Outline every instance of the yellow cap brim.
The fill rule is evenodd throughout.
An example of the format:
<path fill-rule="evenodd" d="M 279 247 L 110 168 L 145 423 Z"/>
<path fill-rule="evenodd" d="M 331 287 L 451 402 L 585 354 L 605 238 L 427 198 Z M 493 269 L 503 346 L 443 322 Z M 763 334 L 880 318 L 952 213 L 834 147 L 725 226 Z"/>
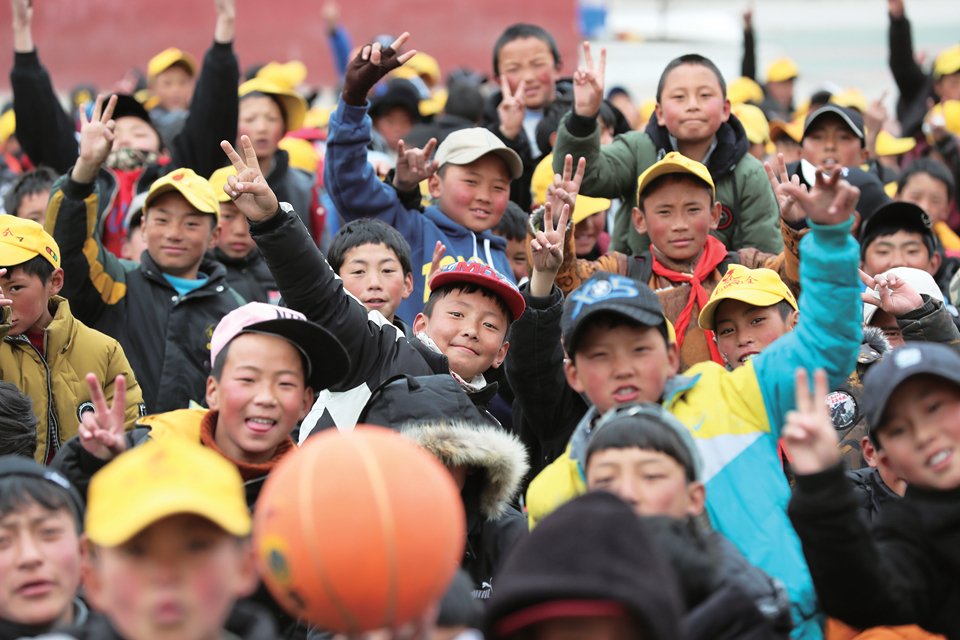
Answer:
<path fill-rule="evenodd" d="M 609 209 L 611 205 L 611 200 L 604 198 L 598 198 L 583 196 L 578 194 L 576 198 L 574 211 L 572 218 L 573 223 L 577 224 L 592 216 L 600 213 Z"/>
<path fill-rule="evenodd" d="M 184 197 L 198 212 L 209 214 L 219 219 L 219 207 L 213 209 L 210 203 L 203 199 L 199 198 L 188 190 L 180 188 L 176 183 L 168 182 L 157 187 L 151 191 L 144 204 L 145 211 L 160 195 L 168 192 L 175 191 Z"/>
<path fill-rule="evenodd" d="M 708 172 L 702 175 L 681 162 L 675 162 L 668 159 L 659 162 L 652 166 L 638 178 L 637 190 L 638 200 L 641 193 L 656 179 L 663 176 L 673 174 L 686 174 L 696 178 L 703 182 L 711 188 L 712 196 L 712 201 L 716 201 L 716 188 Z M 703 171 L 707 172 L 705 166 Z"/>
<path fill-rule="evenodd" d="M 8 244 L 0 243 L 0 265 L 11 266 L 19 265 L 28 261 L 41 254 L 37 252 L 17 246 Z"/>
<path fill-rule="evenodd" d="M 767 307 L 786 300 L 794 306 L 796 304 L 784 296 L 770 292 L 754 290 L 732 289 L 730 291 L 709 301 L 701 311 L 698 321 L 701 328 L 707 330 L 715 330 L 714 322 L 716 310 L 720 303 L 726 300 L 737 300 L 758 307 Z"/>

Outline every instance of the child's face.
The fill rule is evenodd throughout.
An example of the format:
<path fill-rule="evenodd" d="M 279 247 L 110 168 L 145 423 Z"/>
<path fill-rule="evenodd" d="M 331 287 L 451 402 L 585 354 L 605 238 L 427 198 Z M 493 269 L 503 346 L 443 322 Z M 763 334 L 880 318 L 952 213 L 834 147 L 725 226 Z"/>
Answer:
<path fill-rule="evenodd" d="M 905 344 L 901 329 L 895 317 L 883 310 L 878 308 L 875 312 L 870 321 L 869 325 L 880 328 L 890 344 L 891 348 L 896 348 Z"/>
<path fill-rule="evenodd" d="M 934 83 L 935 93 L 939 96 L 941 100 L 960 100 L 960 72 L 945 75 Z"/>
<path fill-rule="evenodd" d="M 803 152 L 802 147 L 788 136 L 783 136 L 774 142 L 777 154 L 783 154 L 785 162 L 787 164 L 798 161 L 802 158 Z"/>
<path fill-rule="evenodd" d="M 143 252 L 147 249 L 146 241 L 143 232 L 142 222 L 141 224 L 128 230 L 127 235 L 121 247 L 121 258 L 133 261 L 139 263 Z"/>
<path fill-rule="evenodd" d="M 189 279 L 196 278 L 199 266 L 207 250 L 212 249 L 218 239 L 219 231 L 212 223 L 212 215 L 199 212 L 178 192 L 169 192 L 161 195 L 152 201 L 144 216 L 142 225 L 144 238 L 149 254 L 163 272 L 169 275 Z"/>
<path fill-rule="evenodd" d="M 857 167 L 866 160 L 866 152 L 861 141 L 839 116 L 832 114 L 826 114 L 817 118 L 805 135 L 802 142 L 802 157 L 819 169 L 828 174 L 838 167 Z"/>
<path fill-rule="evenodd" d="M 897 196 L 897 200 L 915 204 L 925 211 L 932 221 L 945 221 L 949 213 L 949 199 L 947 185 L 927 173 L 917 173 L 912 175 Z"/>
<path fill-rule="evenodd" d="M 264 96 L 255 96 L 241 99 L 239 106 L 238 141 L 242 135 L 247 135 L 253 143 L 258 159 L 262 161 L 273 157 L 278 149 L 278 144 L 285 132 L 285 126 L 282 114 L 278 106 L 271 98 Z"/>
<path fill-rule="evenodd" d="M 208 377 L 206 398 L 209 408 L 219 412 L 215 437 L 216 443 L 227 456 L 238 461 L 257 464 L 269 461 L 275 454 L 277 447 L 288 439 L 297 422 L 305 417 L 312 403 L 313 391 L 305 385 L 302 359 L 296 348 L 283 338 L 271 335 L 251 333 L 238 335 L 229 344 L 229 350 L 219 381 Z"/>
<path fill-rule="evenodd" d="M 767 82 L 765 86 L 766 92 L 775 101 L 783 105 L 789 105 L 793 100 L 795 80 L 791 78 L 787 80 L 771 82 Z"/>
<path fill-rule="evenodd" d="M 532 37 L 526 37 L 511 41 L 502 46 L 498 55 L 498 64 L 501 77 L 506 77 L 511 93 L 515 93 L 521 81 L 526 81 L 523 98 L 526 108 L 541 109 L 553 102 L 556 96 L 557 65 L 549 46 L 545 41 Z"/>
<path fill-rule="evenodd" d="M 526 243 L 521 240 L 515 240 L 507 238 L 507 258 L 516 281 L 519 282 L 529 275 L 529 266 L 526 247 Z"/>
<path fill-rule="evenodd" d="M 906 484 L 928 489 L 945 490 L 960 487 L 960 387 L 938 376 L 924 375 L 910 378 L 897 387 L 889 402 L 883 423 L 876 426 L 876 435 L 880 444 L 879 455 Z"/>
<path fill-rule="evenodd" d="M 712 139 L 722 124 L 728 120 L 730 112 L 730 103 L 725 98 L 716 75 L 707 67 L 694 64 L 682 64 L 671 71 L 667 76 L 655 111 L 658 124 L 667 128 L 679 141 L 691 143 L 702 142 Z"/>
<path fill-rule="evenodd" d="M 411 294 L 413 287 L 412 273 L 404 275 L 401 264 L 393 250 L 382 243 L 376 244 L 369 243 L 354 247 L 346 251 L 339 273 L 345 288 L 362 302 L 368 311 L 377 310 L 392 322 L 398 305 Z"/>
<path fill-rule="evenodd" d="M 597 243 L 599 236 L 603 229 L 604 217 L 603 213 L 597 213 L 583 220 L 575 225 L 574 230 L 575 251 L 578 257 L 582 257 L 588 254 L 593 250 Z"/>
<path fill-rule="evenodd" d="M 66 508 L 51 511 L 31 500 L 21 508 L 0 516 L 0 620 L 31 625 L 51 624 L 57 626 L 72 622 L 73 601 L 80 584 L 81 562 L 79 538 L 74 517 Z"/>
<path fill-rule="evenodd" d="M 778 305 L 758 307 L 739 300 L 728 299 L 719 304 L 715 314 L 715 332 L 718 348 L 726 363 L 733 369 L 740 367 L 751 358 L 765 349 L 778 338 L 791 331 L 796 323 L 798 315 L 794 310 L 785 320 L 781 315 Z"/>
<path fill-rule="evenodd" d="M 661 253 L 671 260 L 681 262 L 693 260 L 702 252 L 710 231 L 718 227 L 721 209 L 719 203 L 711 203 L 710 191 L 690 180 L 667 181 L 647 195 L 643 203 L 643 210 L 634 210 L 634 223 L 638 232 L 648 234 L 652 245 Z"/>
<path fill-rule="evenodd" d="M 397 150 L 399 141 L 408 135 L 414 124 L 413 118 L 407 110 L 401 107 L 395 107 L 380 115 L 374 119 L 373 126 L 383 137 L 390 149 Z"/>
<path fill-rule="evenodd" d="M 863 271 L 872 276 L 886 271 L 895 267 L 905 266 L 923 270 L 935 275 L 940 262 L 938 254 L 931 255 L 920 233 L 904 230 L 900 230 L 893 234 L 876 237 L 868 246 L 864 253 L 863 264 Z"/>
<path fill-rule="evenodd" d="M 414 329 L 417 333 L 424 331 L 436 344 L 449 361 L 450 370 L 468 381 L 492 367 L 499 367 L 506 356 L 510 344 L 505 341 L 509 320 L 496 301 L 478 291 L 470 293 L 454 290 L 435 302 L 430 317 L 420 312 L 414 322 Z"/>
<path fill-rule="evenodd" d="M 56 269 L 45 285 L 37 275 L 29 275 L 19 268 L 0 277 L 0 286 L 6 296 L 12 300 L 10 320 L 11 327 L 7 335 L 16 336 L 29 331 L 43 331 L 53 318 L 49 310 L 49 299 L 60 291 L 63 285 L 63 270 Z"/>
<path fill-rule="evenodd" d="M 589 638 L 593 640 L 645 640 L 648 636 L 639 629 L 637 623 L 623 616 L 590 616 L 588 617 L 565 617 L 538 623 L 530 632 L 529 638 L 536 640 L 572 640 L 582 638 Z"/>
<path fill-rule="evenodd" d="M 194 86 L 194 78 L 186 69 L 179 65 L 173 65 L 155 77 L 151 84 L 151 91 L 158 98 L 160 106 L 168 110 L 185 110 L 189 108 Z"/>
<path fill-rule="evenodd" d="M 587 487 L 591 490 L 604 490 L 614 493 L 631 506 L 639 516 L 667 516 L 678 519 L 699 515 L 703 511 L 705 494 L 702 482 L 688 482 L 684 468 L 677 460 L 662 452 L 634 447 L 620 449 L 612 448 L 596 452 L 590 457 L 586 472 Z"/>
<path fill-rule="evenodd" d="M 246 218 L 233 201 L 220 203 L 219 233 L 216 245 L 231 259 L 244 259 L 255 247 L 255 243 L 250 235 L 249 228 Z"/>
<path fill-rule="evenodd" d="M 86 592 L 93 605 L 104 613 L 122 636 L 131 640 L 163 639 L 198 640 L 220 638 L 222 628 L 236 599 L 250 593 L 257 582 L 250 545 L 236 539 L 207 519 L 193 514 L 176 514 L 153 523 L 120 546 L 93 548 L 84 566 Z"/>
<path fill-rule="evenodd" d="M 33 220 L 39 224 L 43 225 L 45 220 L 45 212 L 50 192 L 48 188 L 38 192 L 29 194 L 23 197 L 15 213 L 17 217 Z"/>
<path fill-rule="evenodd" d="M 145 121 L 135 116 L 123 116 L 115 119 L 115 135 L 112 150 L 129 148 L 147 152 L 159 152 L 161 144 L 159 136 L 155 130 Z"/>
<path fill-rule="evenodd" d="M 435 174 L 429 181 L 431 196 L 437 199 L 439 208 L 455 222 L 472 231 L 479 232 L 489 230 L 498 224 L 508 204 L 510 191 L 510 176 L 503 161 L 494 154 L 488 154 L 467 165 L 446 165 L 442 176 Z"/>
<path fill-rule="evenodd" d="M 675 345 L 667 345 L 660 331 L 653 327 L 616 326 L 612 328 L 598 324 L 588 328 L 580 340 L 573 358 L 565 363 L 565 372 L 568 383 L 577 392 L 584 393 L 600 413 L 622 404 L 641 402 L 659 402 L 667 379 L 677 373 L 679 358 Z"/>

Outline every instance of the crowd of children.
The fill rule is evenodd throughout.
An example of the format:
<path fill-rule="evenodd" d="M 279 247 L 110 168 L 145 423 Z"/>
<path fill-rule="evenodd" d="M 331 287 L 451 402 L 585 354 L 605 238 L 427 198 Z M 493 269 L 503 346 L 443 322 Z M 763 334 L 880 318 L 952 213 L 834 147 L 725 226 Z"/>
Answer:
<path fill-rule="evenodd" d="M 417 638 L 589 639 L 960 638 L 958 555 L 960 478 L 960 43 L 937 54 L 928 69 L 916 60 L 904 0 L 889 0 L 889 66 L 898 90 L 895 118 L 854 90 L 796 94 L 797 64 L 774 60 L 759 83 L 752 12 L 745 12 L 742 78 L 725 78 L 713 61 L 695 52 L 666 61 L 649 106 L 605 82 L 607 50 L 585 41 L 579 64 L 563 61 L 554 36 L 536 24 L 509 24 L 492 43 L 492 74 L 458 68 L 442 84 L 441 61 L 416 50 L 416 34 L 380 35 L 352 51 L 332 1 L 322 11 L 340 77 L 332 110 L 307 84 L 302 63 L 269 62 L 242 76 L 235 52 L 237 1 L 215 0 L 214 42 L 200 63 L 179 48 L 164 49 L 147 63 L 140 91 L 82 92 L 63 110 L 33 38 L 31 0 L 11 0 L 13 41 L 12 98 L 0 121 L 0 640 L 22 638 L 332 638 L 334 634 L 284 609 L 258 576 L 251 515 L 272 509 L 264 482 L 311 437 L 382 424 L 422 447 L 450 471 L 467 515 L 461 571 L 445 598 L 423 611 Z M 413 638 L 408 629 L 383 629 L 368 637 Z M 352 482 L 320 469 L 323 482 Z"/>

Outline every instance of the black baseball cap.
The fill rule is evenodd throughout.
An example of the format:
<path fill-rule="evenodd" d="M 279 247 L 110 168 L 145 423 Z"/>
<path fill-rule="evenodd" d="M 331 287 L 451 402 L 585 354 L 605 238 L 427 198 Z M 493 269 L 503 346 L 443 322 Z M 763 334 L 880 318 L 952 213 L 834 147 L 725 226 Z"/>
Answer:
<path fill-rule="evenodd" d="M 862 223 L 859 235 L 859 240 L 862 254 L 873 240 L 877 237 L 881 230 L 893 228 L 918 233 L 924 236 L 927 241 L 927 245 L 931 250 L 931 255 L 936 246 L 936 237 L 932 229 L 932 224 L 930 219 L 923 209 L 914 204 L 901 201 L 890 201 L 880 207 Z"/>
<path fill-rule="evenodd" d="M 803 138 L 805 138 L 815 121 L 826 115 L 832 114 L 841 118 L 844 122 L 863 143 L 865 141 L 864 124 L 862 115 L 857 111 L 853 109 L 832 104 L 826 104 L 818 109 L 808 116 L 805 122 L 803 132 Z"/>
<path fill-rule="evenodd" d="M 590 317 L 602 312 L 609 312 L 627 317 L 638 324 L 658 328 L 668 340 L 669 332 L 658 297 L 646 284 L 626 276 L 598 271 L 568 296 L 565 302 L 561 319 L 562 340 L 568 355 L 573 356 L 585 322 Z"/>
<path fill-rule="evenodd" d="M 70 506 L 79 523 L 83 523 L 85 505 L 83 499 L 78 491 L 67 478 L 55 469 L 40 464 L 32 459 L 15 455 L 0 456 L 0 479 L 15 476 L 30 478 L 51 483 L 66 492 L 70 500 Z"/>
<path fill-rule="evenodd" d="M 869 369 L 864 378 L 862 402 L 867 423 L 868 434 L 876 444 L 874 430 L 882 423 L 889 400 L 903 382 L 912 377 L 925 374 L 934 375 L 960 386 L 960 356 L 953 349 L 942 344 L 929 342 L 910 342 L 893 351 Z"/>
<path fill-rule="evenodd" d="M 116 94 L 117 100 L 112 117 L 115 120 L 121 117 L 134 117 L 142 120 L 154 127 L 152 120 L 144 105 L 131 95 L 125 94 Z"/>

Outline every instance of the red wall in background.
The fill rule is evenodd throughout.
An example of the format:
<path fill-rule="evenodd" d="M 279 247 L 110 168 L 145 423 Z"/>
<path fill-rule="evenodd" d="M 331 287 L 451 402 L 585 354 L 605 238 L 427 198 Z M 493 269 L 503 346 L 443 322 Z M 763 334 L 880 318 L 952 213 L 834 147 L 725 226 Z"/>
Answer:
<path fill-rule="evenodd" d="M 76 83 L 91 82 L 101 89 L 108 88 L 132 66 L 144 69 L 149 58 L 164 48 L 176 45 L 200 58 L 212 40 L 215 13 L 212 0 L 34 0 L 34 38 L 43 63 L 49 69 L 58 91 L 65 92 Z M 412 32 L 408 45 L 437 57 L 445 72 L 463 64 L 490 74 L 493 42 L 507 24 L 522 21 L 537 23 L 555 35 L 565 61 L 562 73 L 570 75 L 574 69 L 578 39 L 575 0 L 340 0 L 342 20 L 355 45 L 380 33 Z M 322 0 L 237 0 L 238 10 L 236 47 L 242 68 L 259 61 L 301 59 L 308 65 L 311 84 L 330 85 L 335 77 L 321 12 Z M 6 66 L 0 74 L 0 92 L 8 93 L 12 53 L 10 5 L 4 0 L 0 4 L 0 45 Z"/>

